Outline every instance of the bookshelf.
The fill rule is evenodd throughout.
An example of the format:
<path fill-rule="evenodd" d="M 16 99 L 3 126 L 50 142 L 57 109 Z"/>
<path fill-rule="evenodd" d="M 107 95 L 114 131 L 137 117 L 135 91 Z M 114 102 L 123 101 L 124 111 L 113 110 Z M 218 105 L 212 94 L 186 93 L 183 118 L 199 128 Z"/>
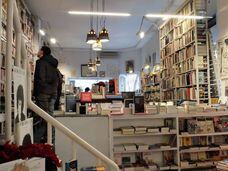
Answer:
<path fill-rule="evenodd" d="M 161 72 L 161 99 L 165 101 L 190 100 L 197 101 L 197 103 L 210 103 L 210 83 L 209 60 L 208 50 L 207 29 L 207 20 L 183 19 L 170 19 L 160 27 L 160 50 L 162 71 Z M 177 11 L 177 15 L 198 15 L 202 12 L 206 12 L 206 0 L 190 0 L 185 2 L 181 8 Z"/>
<path fill-rule="evenodd" d="M 148 164 L 149 168 L 153 168 L 159 170 L 176 170 L 178 167 L 178 159 L 177 136 L 177 119 L 176 115 L 169 115 L 166 119 L 163 114 L 153 115 L 143 115 L 133 115 L 111 116 L 110 119 L 110 154 L 112 159 L 122 168 L 127 169 L 131 164 L 131 167 L 136 168 L 135 164 L 136 166 L 144 168 L 140 170 L 145 170 L 145 167 L 138 162 L 145 160 Z M 127 164 L 121 159 L 128 158 L 131 162 Z M 173 158 L 170 160 L 167 158 L 169 157 Z M 168 125 L 168 121 L 172 123 Z M 132 129 L 129 134 L 129 129 Z M 141 133 L 137 133 L 138 130 Z"/>
<path fill-rule="evenodd" d="M 155 71 L 156 66 L 148 73 L 144 73 L 144 71 L 142 71 L 141 76 L 141 84 L 142 86 L 145 99 L 146 104 L 147 103 L 152 102 L 160 102 L 160 83 L 161 79 L 160 74 L 160 70 L 156 70 Z M 158 68 L 160 69 L 160 67 Z"/>
<path fill-rule="evenodd" d="M 124 168 L 125 164 L 121 163 L 123 158 L 129 158 L 129 160 L 135 162 L 136 157 L 137 158 L 143 157 L 149 166 L 155 170 L 180 170 L 203 169 L 203 170 L 214 169 L 218 161 L 222 161 L 223 159 L 228 157 L 228 129 L 225 125 L 228 120 L 228 115 L 227 111 L 208 111 L 184 113 L 178 110 L 176 113 L 170 114 L 152 114 L 154 115 L 147 114 L 111 116 L 109 119 L 110 133 L 110 157 L 119 164 L 120 168 Z M 133 126 L 142 128 L 142 125 L 148 129 L 152 126 L 155 128 L 166 126 L 170 128 L 169 132 L 162 133 L 161 129 L 157 132 L 150 133 L 146 132 L 139 134 L 135 133 L 135 127 L 133 131 L 129 130 Z M 174 160 L 170 163 L 166 163 L 163 157 L 166 157 L 171 155 Z M 136 144 L 141 144 L 143 148 L 132 148 L 132 143 Z M 134 168 L 140 165 L 134 164 L 130 165 Z M 153 168 L 153 164 L 156 164 L 157 168 Z M 120 128 L 128 129 L 127 131 L 119 129 Z M 129 167 L 128 163 L 127 167 Z"/>
<path fill-rule="evenodd" d="M 0 124 L 0 136 L 4 136 L 5 132 L 5 127 L 4 129 L 5 121 L 5 92 L 6 86 L 5 88 L 6 67 L 5 61 L 6 55 L 6 44 L 8 40 L 6 38 L 7 13 L 7 0 L 2 0 L 1 9 L 1 25 L 2 23 L 1 31 L 0 36 L 1 34 L 1 38 L 0 65 L 1 68 L 0 73 Z M 28 56 L 31 69 L 31 73 L 33 76 L 34 71 L 35 55 L 34 48 L 35 50 L 35 44 L 34 39 L 36 35 L 35 32 L 35 20 L 23 0 L 16 0 L 18 8 L 21 18 L 21 25 L 23 33 L 23 37 L 26 43 L 27 54 Z M 12 48 L 12 63 L 14 67 L 16 64 L 16 59 L 15 61 L 16 53 L 16 36 L 14 31 L 13 29 L 13 33 Z M 23 67 L 22 59 L 20 63 Z M 12 112 L 14 112 L 13 107 L 12 105 Z M 14 115 L 12 115 L 13 119 Z M 13 105 L 13 100 L 12 103 Z"/>

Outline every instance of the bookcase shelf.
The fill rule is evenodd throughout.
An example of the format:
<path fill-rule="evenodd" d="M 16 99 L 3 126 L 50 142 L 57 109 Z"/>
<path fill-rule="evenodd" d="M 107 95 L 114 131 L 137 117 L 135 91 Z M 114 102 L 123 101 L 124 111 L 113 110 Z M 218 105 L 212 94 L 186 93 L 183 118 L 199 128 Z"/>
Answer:
<path fill-rule="evenodd" d="M 213 136 L 226 135 L 228 134 L 227 132 L 215 132 L 213 133 L 199 134 L 191 134 L 181 135 L 179 136 L 180 138 L 185 137 L 198 137 L 209 136 Z"/>
<path fill-rule="evenodd" d="M 200 20 L 192 19 L 170 19 L 160 27 L 160 44 L 162 72 L 161 82 L 161 100 L 165 101 L 177 99 L 186 100 L 196 100 L 198 104 L 201 103 L 206 103 L 210 104 L 210 84 L 209 61 L 208 47 L 207 32 L 207 20 L 205 19 Z M 199 0 L 189 0 L 177 11 L 176 15 L 196 15 L 199 10 L 203 10 L 206 11 L 206 0 L 200 0 L 200 6 L 198 6 Z M 180 77 L 183 77 L 182 81 L 182 85 L 179 85 Z M 201 83 L 203 79 L 205 83 L 203 88 L 199 86 L 203 85 Z M 186 83 L 190 80 L 195 84 L 190 84 Z M 194 73 L 194 77 L 190 77 L 188 76 Z M 180 89 L 177 92 L 176 89 Z"/>
<path fill-rule="evenodd" d="M 171 114 L 157 114 L 151 115 L 147 114 L 143 115 L 133 115 L 111 116 L 110 119 L 110 152 L 111 158 L 115 161 L 121 161 L 117 158 L 133 156 L 140 154 L 152 155 L 153 160 L 155 160 L 161 156 L 167 153 L 171 155 L 172 154 L 175 159 L 175 163 L 176 167 L 174 170 L 178 170 L 195 169 L 215 167 L 216 162 L 213 156 L 221 156 L 228 155 L 228 142 L 225 140 L 228 135 L 228 130 L 223 132 L 216 132 L 217 127 L 217 123 L 218 118 L 225 120 L 223 121 L 219 121 L 218 123 L 222 123 L 228 120 L 228 111 L 216 111 L 207 109 L 207 111 L 201 112 L 193 112 L 187 113 L 179 112 Z M 171 130 L 178 130 L 174 133 L 152 133 L 140 134 L 124 135 L 120 132 L 117 136 L 113 130 L 120 127 L 139 126 L 143 123 L 144 126 L 148 127 L 152 126 L 153 127 L 165 126 L 161 124 L 167 120 L 172 121 L 174 126 Z M 181 135 L 183 123 L 188 127 L 191 120 L 199 121 L 204 122 L 213 120 L 213 126 L 214 132 L 208 133 L 202 133 L 191 134 L 191 132 L 187 132 L 189 134 Z M 114 146 L 119 144 L 138 143 L 144 143 L 152 146 L 160 141 L 163 142 L 168 140 L 170 142 L 174 142 L 174 144 L 166 144 L 171 147 L 162 148 L 158 148 L 145 150 L 130 150 L 114 151 Z M 205 159 L 192 161 L 195 162 L 190 161 L 188 166 L 183 167 L 182 162 L 185 161 L 182 157 L 187 155 L 200 156 L 208 156 L 210 153 L 210 162 Z M 188 146 L 184 143 L 189 143 L 189 141 L 197 141 L 192 139 L 199 139 L 200 141 L 198 145 L 192 144 Z M 202 145 L 204 139 L 209 144 Z M 174 138 L 174 140 L 170 141 L 171 138 Z M 187 120 L 184 123 L 183 120 Z M 221 141 L 222 138 L 224 142 Z M 205 125 L 200 123 L 198 124 Z"/>
<path fill-rule="evenodd" d="M 161 133 L 151 133 L 141 134 L 137 134 L 127 135 L 121 134 L 117 135 L 119 134 L 115 134 L 112 136 L 118 138 L 125 137 L 138 137 L 153 136 L 163 136 L 168 135 L 166 136 L 171 135 L 175 135 L 178 133 L 170 132 L 165 133 L 159 132 Z"/>
<path fill-rule="evenodd" d="M 175 147 L 171 148 L 167 148 L 163 149 L 162 148 L 147 150 L 142 150 L 128 151 L 114 152 L 114 154 L 122 154 L 137 153 L 144 153 L 157 152 L 172 151 L 177 151 L 177 148 Z"/>

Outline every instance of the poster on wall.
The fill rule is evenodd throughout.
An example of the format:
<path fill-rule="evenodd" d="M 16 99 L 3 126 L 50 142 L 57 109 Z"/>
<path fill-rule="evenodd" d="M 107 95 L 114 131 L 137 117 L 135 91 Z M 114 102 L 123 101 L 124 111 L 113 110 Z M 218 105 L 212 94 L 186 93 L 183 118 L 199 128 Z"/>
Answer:
<path fill-rule="evenodd" d="M 81 67 L 81 77 L 97 77 L 97 71 L 93 71 L 90 69 L 89 68 L 87 64 L 82 64 Z"/>
<path fill-rule="evenodd" d="M 219 62 L 220 61 L 219 63 L 220 67 L 220 74 L 222 79 L 228 78 L 228 38 L 224 39 L 223 39 L 218 42 L 219 58 L 220 58 Z"/>
<path fill-rule="evenodd" d="M 15 130 L 17 133 L 16 141 L 18 145 L 22 145 L 23 142 L 26 142 L 31 141 L 32 143 L 33 133 L 32 125 L 33 125 L 32 119 L 27 119 L 27 101 L 26 76 L 26 71 L 20 68 L 16 67 L 14 67 L 13 70 L 13 77 L 14 85 L 13 83 L 14 95 L 14 120 Z"/>
<path fill-rule="evenodd" d="M 125 66 L 126 70 L 126 73 L 134 73 L 134 60 L 129 60 L 127 61 L 126 62 Z"/>

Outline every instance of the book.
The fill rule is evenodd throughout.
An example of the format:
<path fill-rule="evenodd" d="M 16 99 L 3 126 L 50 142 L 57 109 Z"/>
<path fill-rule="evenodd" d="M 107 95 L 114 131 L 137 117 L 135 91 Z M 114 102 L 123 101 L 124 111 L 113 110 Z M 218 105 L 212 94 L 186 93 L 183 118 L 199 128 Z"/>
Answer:
<path fill-rule="evenodd" d="M 132 143 L 125 143 L 123 144 L 125 151 L 136 151 L 137 149 L 136 144 Z"/>
<path fill-rule="evenodd" d="M 65 171 L 77 171 L 78 169 L 78 165 L 77 160 L 71 160 L 70 162 L 66 162 L 65 165 Z"/>
<path fill-rule="evenodd" d="M 120 128 L 122 133 L 122 134 L 126 135 L 130 135 L 134 134 L 134 127 L 130 126 L 125 126 L 127 127 L 122 127 Z"/>
<path fill-rule="evenodd" d="M 137 143 L 136 146 L 137 146 L 137 150 L 140 151 L 144 151 L 148 150 L 149 146 L 147 144 L 141 143 Z"/>
<path fill-rule="evenodd" d="M 153 127 L 148 127 L 147 130 L 148 133 L 159 133 L 159 131 L 160 133 L 159 128 Z"/>
<path fill-rule="evenodd" d="M 123 145 L 124 144 L 116 144 L 115 146 L 114 144 L 113 151 L 116 152 L 121 152 L 125 151 L 125 149 Z"/>

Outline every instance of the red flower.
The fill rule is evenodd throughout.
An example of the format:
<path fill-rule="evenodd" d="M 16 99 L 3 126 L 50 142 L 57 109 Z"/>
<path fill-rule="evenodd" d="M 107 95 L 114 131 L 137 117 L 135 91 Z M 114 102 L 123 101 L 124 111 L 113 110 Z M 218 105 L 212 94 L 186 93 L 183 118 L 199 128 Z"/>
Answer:
<path fill-rule="evenodd" d="M 61 167 L 61 162 L 52 149 L 52 146 L 48 144 L 31 144 L 23 146 L 19 146 L 19 147 L 12 143 L 11 145 L 8 141 L 2 148 L 4 149 L 1 151 L 0 152 L 0 159 L 5 162 L 6 162 L 18 159 L 23 159 L 35 157 L 49 158 L 54 162 L 57 167 Z"/>

